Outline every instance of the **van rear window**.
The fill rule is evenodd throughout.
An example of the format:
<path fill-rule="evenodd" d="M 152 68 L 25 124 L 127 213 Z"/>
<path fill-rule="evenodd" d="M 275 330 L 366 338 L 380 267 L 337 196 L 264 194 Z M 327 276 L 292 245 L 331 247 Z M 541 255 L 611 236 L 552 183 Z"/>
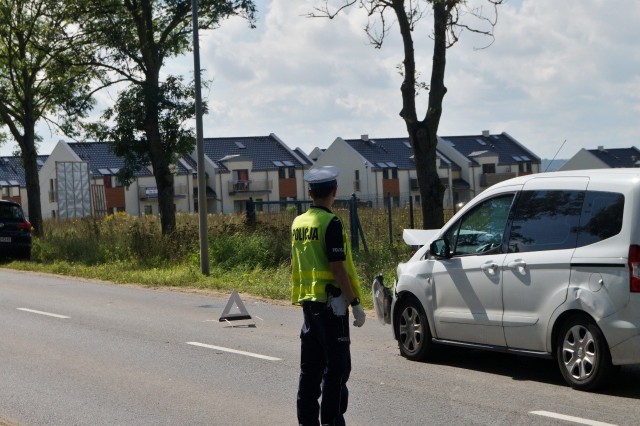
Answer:
<path fill-rule="evenodd" d="M 519 198 L 511 227 L 508 246 L 509 252 L 525 252 L 547 250 L 558 250 L 576 247 L 577 235 L 585 193 L 584 191 L 559 190 L 537 190 L 533 191 L 523 191 Z"/>
<path fill-rule="evenodd" d="M 616 235 L 620 232 L 622 225 L 624 205 L 624 196 L 618 193 L 594 191 L 588 191 L 585 200 L 578 231 L 578 247 L 588 245 Z"/>

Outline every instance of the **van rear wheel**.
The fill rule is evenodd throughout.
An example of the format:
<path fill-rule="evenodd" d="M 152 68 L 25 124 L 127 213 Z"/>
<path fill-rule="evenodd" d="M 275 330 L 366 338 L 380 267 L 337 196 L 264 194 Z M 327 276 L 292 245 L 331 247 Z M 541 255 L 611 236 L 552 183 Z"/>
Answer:
<path fill-rule="evenodd" d="M 601 331 L 591 318 L 584 315 L 574 315 L 566 320 L 559 331 L 556 349 L 556 356 L 559 367 L 565 381 L 572 387 L 579 390 L 593 390 L 603 385 L 609 377 L 613 370 L 608 345 Z"/>
<path fill-rule="evenodd" d="M 400 352 L 402 356 L 410 360 L 418 361 L 427 359 L 434 351 L 431 333 L 426 315 L 423 308 L 418 300 L 412 296 L 408 296 L 402 300 L 400 308 L 398 310 L 396 323 L 398 340 Z"/>

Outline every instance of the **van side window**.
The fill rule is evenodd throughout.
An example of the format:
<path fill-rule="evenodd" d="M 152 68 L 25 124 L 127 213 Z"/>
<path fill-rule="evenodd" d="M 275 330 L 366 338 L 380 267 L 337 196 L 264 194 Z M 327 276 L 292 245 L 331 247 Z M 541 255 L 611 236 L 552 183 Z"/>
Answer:
<path fill-rule="evenodd" d="M 510 209 L 514 198 L 514 194 L 498 196 L 485 201 L 477 206 L 463 217 L 443 235 L 449 241 L 453 256 L 459 255 L 480 254 L 490 251 L 494 253 L 497 248 L 501 246 L 504 233 L 508 219 Z"/>
<path fill-rule="evenodd" d="M 508 245 L 509 252 L 525 252 L 547 250 L 556 250 L 572 248 L 576 247 L 578 230 L 583 203 L 585 196 L 585 191 L 558 190 L 536 190 L 534 191 L 523 191 L 519 197 L 510 231 L 510 237 Z"/>
<path fill-rule="evenodd" d="M 588 245 L 611 237 L 619 233 L 621 230 L 623 218 L 624 200 L 624 196 L 618 193 L 594 191 L 588 191 L 586 196 L 581 218 L 578 236 L 578 247 Z"/>

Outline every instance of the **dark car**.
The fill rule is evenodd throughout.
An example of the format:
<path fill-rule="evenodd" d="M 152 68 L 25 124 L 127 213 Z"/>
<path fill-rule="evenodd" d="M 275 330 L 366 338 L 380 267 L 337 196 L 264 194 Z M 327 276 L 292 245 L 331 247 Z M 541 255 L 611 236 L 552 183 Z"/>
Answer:
<path fill-rule="evenodd" d="M 31 235 L 32 226 L 25 216 L 21 205 L 13 201 L 5 200 L 0 200 L 0 255 L 9 256 L 25 259 L 30 259 L 32 244 L 32 233 Z"/>

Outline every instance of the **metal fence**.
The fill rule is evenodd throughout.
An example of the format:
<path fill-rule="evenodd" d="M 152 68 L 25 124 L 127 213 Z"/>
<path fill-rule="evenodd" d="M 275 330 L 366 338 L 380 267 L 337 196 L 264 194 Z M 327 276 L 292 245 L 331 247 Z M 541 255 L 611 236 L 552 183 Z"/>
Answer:
<path fill-rule="evenodd" d="M 421 207 L 415 205 L 410 201 L 401 206 L 394 206 L 392 200 L 388 200 L 384 206 L 374 208 L 371 203 L 364 202 L 353 197 L 349 199 L 338 199 L 333 203 L 332 211 L 341 218 L 344 224 L 348 227 L 353 249 L 357 251 L 361 248 L 368 250 L 368 244 L 383 244 L 394 245 L 402 242 L 402 234 L 404 229 L 421 229 L 423 224 Z M 246 211 L 246 218 L 248 223 L 252 225 L 268 224 L 277 228 L 288 229 L 295 217 L 308 209 L 311 204 L 310 200 L 300 201 L 255 202 L 251 199 L 247 202 Z M 445 222 L 453 215 L 454 211 L 445 209 L 444 216 Z"/>

